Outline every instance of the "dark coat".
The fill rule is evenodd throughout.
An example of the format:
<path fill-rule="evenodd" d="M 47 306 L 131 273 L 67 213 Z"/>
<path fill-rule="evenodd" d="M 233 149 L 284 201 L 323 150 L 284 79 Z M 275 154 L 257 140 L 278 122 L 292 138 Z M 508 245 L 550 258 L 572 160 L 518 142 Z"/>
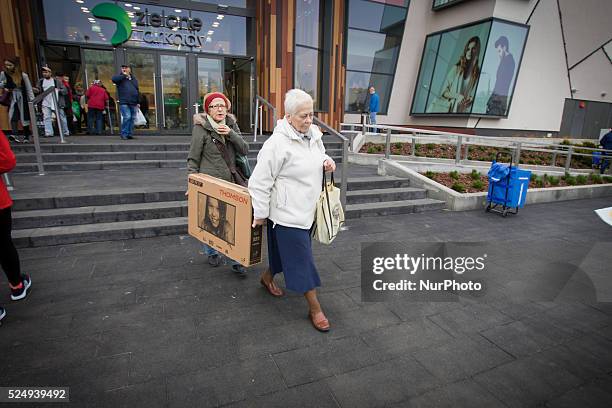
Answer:
<path fill-rule="evenodd" d="M 118 94 L 119 104 L 135 105 L 139 104 L 139 91 L 138 80 L 132 75 L 130 80 L 127 76 L 122 74 L 119 74 L 112 77 L 112 82 L 116 84 Z"/>
<path fill-rule="evenodd" d="M 247 155 L 249 148 L 248 143 L 242 138 L 239 127 L 234 119 L 229 114 L 226 118 L 226 125 L 232 129 L 228 135 L 224 137 L 217 133 L 203 115 L 194 115 L 194 125 L 192 133 L 191 147 L 188 156 L 188 169 L 189 173 L 202 173 L 228 181 L 233 182 L 231 173 L 222 155 L 213 140 L 224 144 L 230 157 L 235 157 L 236 152 L 242 155 Z"/>

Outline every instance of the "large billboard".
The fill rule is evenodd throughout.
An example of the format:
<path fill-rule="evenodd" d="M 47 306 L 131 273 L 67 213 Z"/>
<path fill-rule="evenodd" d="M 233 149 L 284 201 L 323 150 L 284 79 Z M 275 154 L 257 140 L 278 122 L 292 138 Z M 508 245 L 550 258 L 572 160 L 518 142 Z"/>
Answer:
<path fill-rule="evenodd" d="M 495 19 L 483 21 L 433 34 L 427 36 L 411 111 L 414 115 L 466 115 L 507 117 L 528 31 L 528 26 Z"/>

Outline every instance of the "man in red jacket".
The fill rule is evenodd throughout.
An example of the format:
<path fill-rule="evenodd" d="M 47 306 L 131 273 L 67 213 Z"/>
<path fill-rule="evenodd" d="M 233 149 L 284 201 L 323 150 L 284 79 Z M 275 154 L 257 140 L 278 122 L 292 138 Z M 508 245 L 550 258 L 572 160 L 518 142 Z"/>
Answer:
<path fill-rule="evenodd" d="M 12 226 L 11 208 L 13 203 L 6 187 L 1 177 L 0 179 L 0 265 L 4 271 L 9 281 L 9 286 L 11 290 L 11 298 L 13 301 L 24 299 L 27 295 L 31 285 L 31 278 L 27 275 L 21 273 L 18 253 L 13 243 L 11 234 Z M 16 166 L 16 159 L 3 132 L 0 129 L 0 175 L 10 171 Z M 5 317 L 6 313 L 5 309 L 0 306 L 0 321 Z"/>
<path fill-rule="evenodd" d="M 109 99 L 106 90 L 102 88 L 100 80 L 94 80 L 93 84 L 87 89 L 86 95 L 88 110 L 88 133 L 98 135 L 102 134 L 103 112 Z M 93 128 L 94 124 L 95 120 L 95 134 Z"/>

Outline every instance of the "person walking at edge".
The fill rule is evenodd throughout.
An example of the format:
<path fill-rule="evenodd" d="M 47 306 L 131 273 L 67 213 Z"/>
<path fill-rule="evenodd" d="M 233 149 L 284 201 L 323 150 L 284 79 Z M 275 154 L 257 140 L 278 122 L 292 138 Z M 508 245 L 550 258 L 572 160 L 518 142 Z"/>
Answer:
<path fill-rule="evenodd" d="M 12 222 L 11 209 L 13 203 L 2 178 L 0 177 L 0 264 L 8 279 L 11 292 L 11 299 L 15 301 L 23 299 L 27 296 L 32 282 L 30 276 L 21 273 L 19 256 L 12 240 L 11 229 L 12 231 Z M 16 166 L 16 159 L 3 132 L 0 129 L 0 176 L 10 171 Z M 0 306 L 0 322 L 6 315 L 6 310 Z"/>
<path fill-rule="evenodd" d="M 138 80 L 132 75 L 131 68 L 126 65 L 121 65 L 121 73 L 120 73 L 112 77 L 112 82 L 116 84 L 117 88 L 121 118 L 121 139 L 125 140 L 129 139 L 133 139 L 133 135 L 134 122 L 139 105 L 139 91 Z"/>
<path fill-rule="evenodd" d="M 67 90 L 60 79 L 52 77 L 52 70 L 48 66 L 44 66 L 41 68 L 42 74 L 42 78 L 39 79 L 37 87 L 42 93 L 54 85 L 58 106 L 55 106 L 52 94 L 46 95 L 42 102 L 42 108 L 44 121 L 45 137 L 53 137 L 54 132 L 53 125 L 53 112 L 59 116 L 62 129 L 61 130 L 65 136 L 69 136 L 69 132 L 66 115 L 64 109 L 66 105 L 66 100 Z"/>
<path fill-rule="evenodd" d="M 369 89 L 369 104 L 367 107 L 369 111 L 370 119 L 370 124 L 375 125 L 377 124 L 376 119 L 377 114 L 379 110 L 379 95 L 375 91 L 375 89 L 372 85 Z"/>
<path fill-rule="evenodd" d="M 292 89 L 286 93 L 284 104 L 285 117 L 278 121 L 272 135 L 264 144 L 258 155 L 257 163 L 249 180 L 249 187 L 254 213 L 253 227 L 260 225 L 267 219 L 267 235 L 269 267 L 261 276 L 260 282 L 271 295 L 278 297 L 283 296 L 283 291 L 274 283 L 274 275 L 283 272 L 287 289 L 303 294 L 308 304 L 309 310 L 308 316 L 315 329 L 324 332 L 329 331 L 330 325 L 317 298 L 316 288 L 322 284 L 313 259 L 310 232 L 315 217 L 316 203 L 320 195 L 324 171 L 334 171 L 336 166 L 334 161 L 327 155 L 321 138 L 322 134 L 318 127 L 313 124 L 313 100 L 310 95 L 300 89 Z"/>
<path fill-rule="evenodd" d="M 234 158 L 237 152 L 242 155 L 247 155 L 249 148 L 248 143 L 242 138 L 240 130 L 234 117 L 228 113 L 231 108 L 230 100 L 223 94 L 218 91 L 205 95 L 204 102 L 205 113 L 195 114 L 193 118 L 194 122 L 190 150 L 188 156 L 188 172 L 206 174 L 227 181 L 238 184 L 220 150 L 225 149 L 228 157 Z M 203 243 L 203 251 L 208 257 L 208 262 L 211 266 L 218 267 L 224 257 L 209 246 Z M 232 269 L 242 277 L 246 277 L 246 270 L 239 262 L 231 261 Z M 217 144 L 222 144 L 221 148 Z"/>
<path fill-rule="evenodd" d="M 19 57 L 13 57 L 11 58 L 6 58 L 4 62 L 4 70 L 0 72 L 0 90 L 5 89 L 11 93 L 11 97 L 8 115 L 11 126 L 12 134 L 8 137 L 13 141 L 19 143 L 18 134 L 18 122 L 21 121 L 24 135 L 22 142 L 29 143 L 30 133 L 30 116 L 28 102 L 34 100 L 34 95 L 31 82 L 27 74 L 20 69 L 20 61 Z"/>

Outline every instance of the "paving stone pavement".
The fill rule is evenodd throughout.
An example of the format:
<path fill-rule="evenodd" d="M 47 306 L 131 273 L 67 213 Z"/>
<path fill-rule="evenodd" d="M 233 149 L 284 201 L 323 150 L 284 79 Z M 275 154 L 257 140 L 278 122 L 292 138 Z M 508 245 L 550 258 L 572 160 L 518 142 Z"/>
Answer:
<path fill-rule="evenodd" d="M 612 407 L 612 304 L 580 302 L 518 302 L 500 295 L 482 302 L 361 302 L 360 243 L 386 241 L 508 241 L 507 263 L 511 269 L 539 265 L 547 254 L 534 254 L 522 243 L 525 239 L 592 245 L 612 240 L 612 229 L 597 217 L 593 210 L 611 205 L 609 198 L 527 206 L 516 216 L 503 217 L 478 211 L 425 213 L 352 220 L 331 247 L 315 246 L 315 258 L 323 281 L 319 297 L 333 327 L 329 334 L 317 333 L 308 322 L 303 297 L 291 294 L 281 299 L 271 298 L 257 282 L 264 263 L 251 268 L 249 278 L 241 280 L 226 267 L 210 268 L 195 239 L 183 236 L 21 249 L 22 269 L 33 276 L 33 291 L 25 301 L 10 303 L 8 289 L 0 290 L 0 299 L 9 312 L 0 331 L 0 386 L 70 386 L 71 407 L 443 407 Z M 604 273 L 612 273 L 612 252 L 591 260 Z"/>

